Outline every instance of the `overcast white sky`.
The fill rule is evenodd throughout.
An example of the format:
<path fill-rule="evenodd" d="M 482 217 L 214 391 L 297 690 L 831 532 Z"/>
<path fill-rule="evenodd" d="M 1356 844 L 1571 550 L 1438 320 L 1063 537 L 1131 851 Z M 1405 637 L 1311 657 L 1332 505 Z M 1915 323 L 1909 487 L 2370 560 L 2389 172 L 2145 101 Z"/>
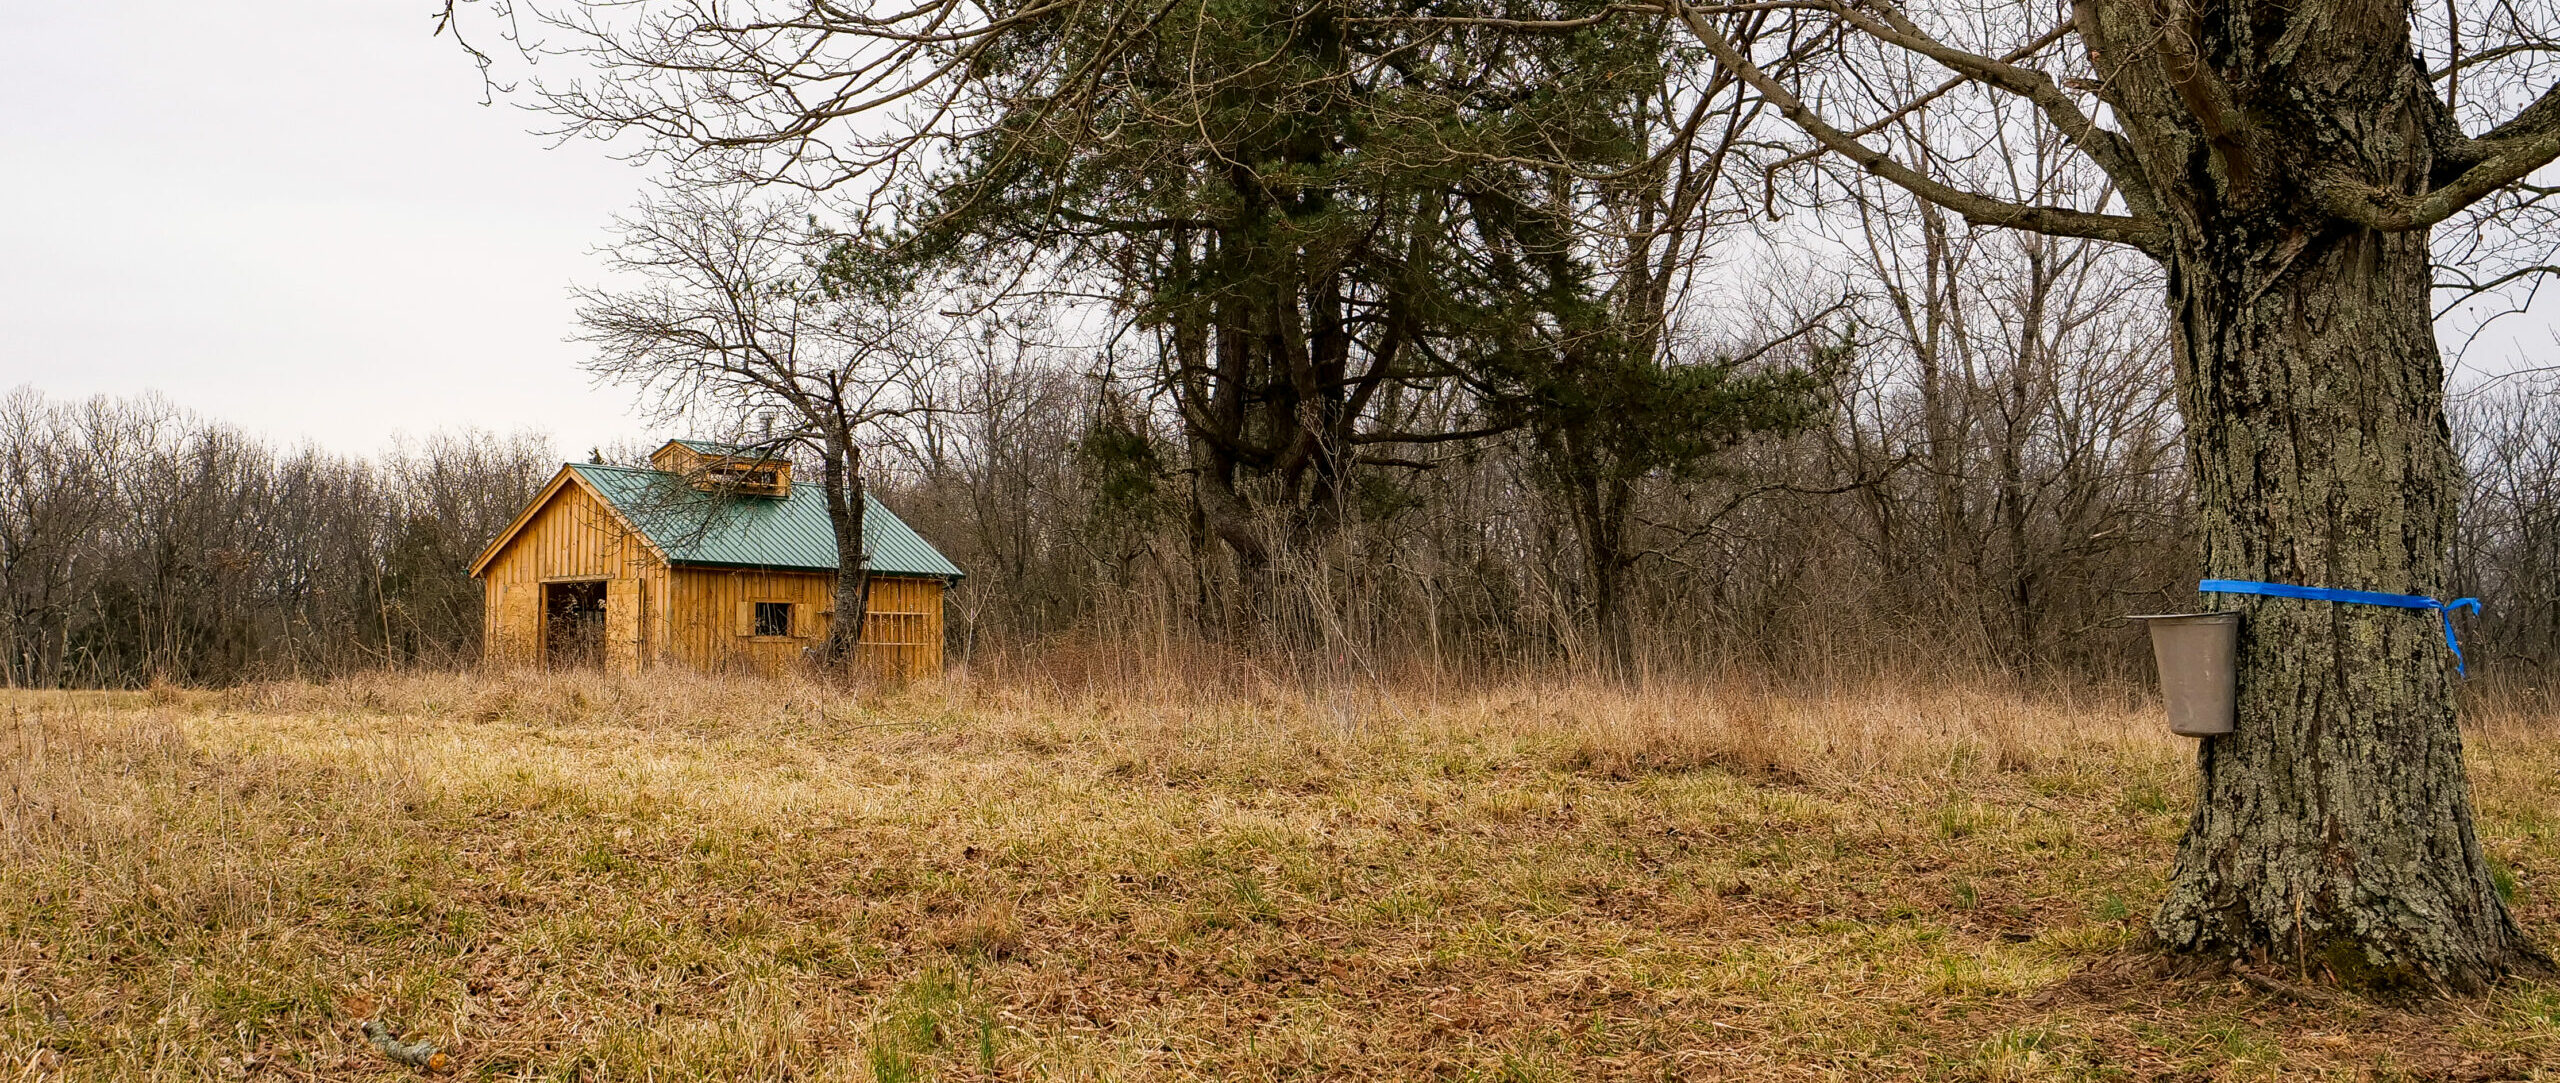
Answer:
<path fill-rule="evenodd" d="M 594 387 L 581 371 L 567 287 L 600 277 L 594 252 L 611 217 L 639 201 L 648 178 L 586 142 L 555 149 L 528 132 L 539 119 L 507 105 L 481 106 L 479 75 L 448 39 L 430 37 L 433 0 L 270 0 L 257 4 L 0 0 L 0 303 L 0 390 L 26 383 L 58 397 L 159 391 L 177 404 L 285 444 L 313 441 L 340 452 L 374 453 L 395 436 L 463 426 L 547 432 L 562 455 L 655 435 L 632 415 L 626 390 Z M 2551 349 L 2550 319 L 2506 322 L 2465 360 L 2473 375 L 2527 365 Z"/>
<path fill-rule="evenodd" d="M 556 149 L 527 132 L 538 119 L 508 105 L 481 106 L 478 74 L 448 39 L 430 37 L 430 0 L 270 0 L 257 4 L 0 2 L 0 307 L 0 391 L 25 383 L 62 397 L 159 391 L 177 404 L 275 440 L 370 454 L 392 437 L 466 425 L 550 432 L 564 456 L 644 432 L 623 389 L 595 389 L 580 370 L 567 287 L 599 278 L 594 254 L 611 217 L 640 200 L 647 178 L 587 142 Z"/>

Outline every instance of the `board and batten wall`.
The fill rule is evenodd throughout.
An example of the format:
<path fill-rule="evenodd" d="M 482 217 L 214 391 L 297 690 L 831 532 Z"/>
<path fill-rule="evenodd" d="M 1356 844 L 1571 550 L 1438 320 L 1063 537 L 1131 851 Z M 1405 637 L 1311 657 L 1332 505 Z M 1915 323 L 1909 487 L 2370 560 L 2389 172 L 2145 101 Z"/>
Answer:
<path fill-rule="evenodd" d="M 544 587 L 547 583 L 602 580 L 606 583 L 606 661 L 615 669 L 633 668 L 647 660 L 652 596 L 663 597 L 668 570 L 651 545 L 623 526 L 619 518 L 578 484 L 562 485 L 484 570 L 484 657 L 494 664 L 537 665 L 544 663 Z"/>
<path fill-rule="evenodd" d="M 671 661 L 706 668 L 742 668 L 770 674 L 788 668 L 822 640 L 833 619 L 833 574 L 828 572 L 668 565 L 656 550 L 577 483 L 563 485 L 484 570 L 485 659 L 493 665 L 544 665 L 543 588 L 547 583 L 603 580 L 606 584 L 606 663 L 618 671 Z M 945 584 L 938 579 L 876 575 L 872 579 L 860 660 L 882 674 L 910 680 L 940 674 L 943 662 Z M 793 605 L 790 635 L 755 636 L 754 605 L 759 602 L 786 602 Z"/>
<path fill-rule="evenodd" d="M 775 672 L 796 662 L 804 649 L 820 644 L 833 622 L 834 575 L 820 572 L 678 566 L 672 571 L 667 607 L 673 617 L 665 639 L 670 657 L 693 664 L 713 667 L 737 665 L 763 672 Z M 907 680 L 940 673 L 943 662 L 943 583 L 935 579 L 873 575 L 860 659 L 880 672 Z M 755 636 L 754 605 L 758 602 L 789 602 L 793 607 L 789 636 Z"/>

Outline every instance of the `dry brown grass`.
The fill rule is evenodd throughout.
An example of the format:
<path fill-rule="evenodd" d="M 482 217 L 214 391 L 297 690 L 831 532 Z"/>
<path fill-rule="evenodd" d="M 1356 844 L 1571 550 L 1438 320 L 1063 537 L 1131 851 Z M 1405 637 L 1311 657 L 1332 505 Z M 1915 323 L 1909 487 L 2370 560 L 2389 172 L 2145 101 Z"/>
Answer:
<path fill-rule="evenodd" d="M 2138 945 L 2184 811 L 2189 755 L 2138 701 L 1880 685 L 1818 694 L 1735 687 L 1632 690 L 1551 681 L 1460 695 L 1192 682 L 1102 695 L 1054 683 L 860 693 L 794 680 L 511 675 L 403 676 L 216 692 L 0 693 L 0 1078 L 396 1077 L 354 1027 L 375 1012 L 450 1049 L 463 1076 L 494 1078 L 1945 1078 L 2529 1078 L 2560 1056 L 2560 988 L 2523 982 L 2467 1003 L 2309 1005 L 2217 977 L 2164 971 Z M 2560 869 L 2549 704 L 2521 697 L 2481 705 L 2473 756 L 2487 846 L 2514 876 L 2519 913 L 2547 944 L 2559 930 L 2547 870 Z"/>

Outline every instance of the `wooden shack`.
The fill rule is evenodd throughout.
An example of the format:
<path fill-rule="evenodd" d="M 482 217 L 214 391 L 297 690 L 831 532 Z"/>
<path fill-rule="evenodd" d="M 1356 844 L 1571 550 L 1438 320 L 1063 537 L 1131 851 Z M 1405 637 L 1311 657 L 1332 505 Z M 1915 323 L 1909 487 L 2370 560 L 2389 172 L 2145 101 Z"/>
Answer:
<path fill-rule="evenodd" d="M 711 443 L 676 439 L 654 452 L 649 468 L 567 463 L 480 555 L 471 573 L 483 582 L 486 660 L 500 665 L 599 665 L 619 671 L 669 663 L 775 672 L 798 662 L 832 626 L 837 549 L 820 488 L 791 484 L 790 463 Z M 872 586 L 861 646 L 862 661 L 885 673 L 909 679 L 939 673 L 943 663 L 945 589 L 963 573 L 881 503 L 866 496 L 864 538 Z"/>

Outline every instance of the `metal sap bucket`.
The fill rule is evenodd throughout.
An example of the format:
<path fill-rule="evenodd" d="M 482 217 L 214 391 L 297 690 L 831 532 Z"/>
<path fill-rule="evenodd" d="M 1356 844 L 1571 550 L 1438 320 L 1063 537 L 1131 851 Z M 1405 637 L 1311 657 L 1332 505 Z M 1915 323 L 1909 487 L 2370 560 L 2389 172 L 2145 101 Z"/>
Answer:
<path fill-rule="evenodd" d="M 2128 618 L 2144 622 L 2150 631 L 2163 697 L 2174 734 L 2199 737 L 2233 732 L 2236 697 L 2236 652 L 2242 615 L 2235 611 L 2200 613 L 2136 615 Z"/>

